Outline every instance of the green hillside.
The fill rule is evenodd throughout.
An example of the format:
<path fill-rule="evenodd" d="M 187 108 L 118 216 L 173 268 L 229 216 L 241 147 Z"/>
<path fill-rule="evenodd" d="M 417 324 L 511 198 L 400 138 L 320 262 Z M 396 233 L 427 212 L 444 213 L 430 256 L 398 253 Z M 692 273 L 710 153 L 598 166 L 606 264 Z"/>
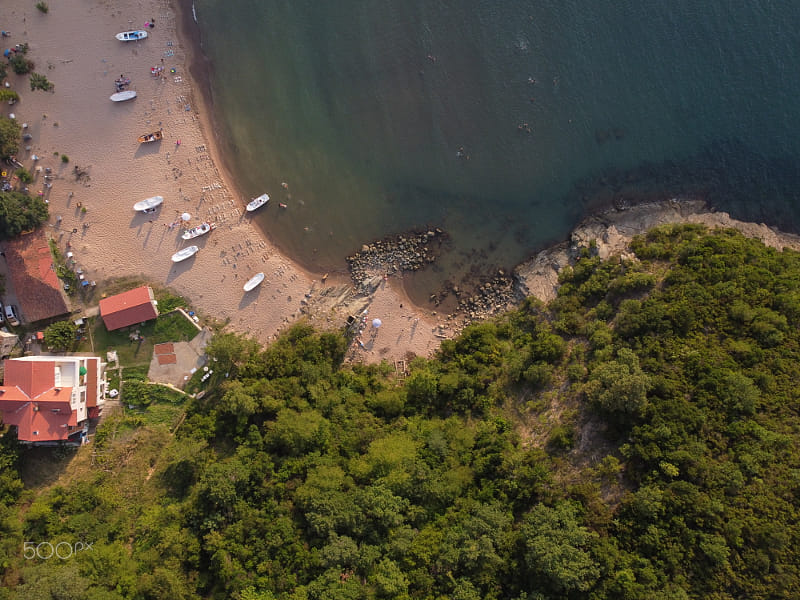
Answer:
<path fill-rule="evenodd" d="M 732 231 L 707 232 L 697 225 L 658 228 L 632 244 L 637 260 L 599 260 L 587 248 L 575 267 L 564 272 L 559 297 L 548 306 L 532 301 L 494 321 L 471 326 L 457 339 L 444 342 L 435 360 L 414 360 L 409 378 L 398 382 L 387 367 L 342 366 L 346 339 L 298 325 L 267 349 L 228 333 L 216 336 L 209 348 L 219 380 L 202 398 L 185 404 L 185 418 L 177 429 L 155 401 L 149 409 L 107 421 L 93 445 L 74 456 L 57 483 L 22 489 L 13 469 L 21 466 L 7 435 L 0 449 L 0 599 L 133 599 L 232 598 L 245 600 L 424 599 L 792 599 L 800 597 L 800 414 L 800 254 L 776 251 Z M 66 558 L 26 558 L 26 544 L 59 543 Z"/>

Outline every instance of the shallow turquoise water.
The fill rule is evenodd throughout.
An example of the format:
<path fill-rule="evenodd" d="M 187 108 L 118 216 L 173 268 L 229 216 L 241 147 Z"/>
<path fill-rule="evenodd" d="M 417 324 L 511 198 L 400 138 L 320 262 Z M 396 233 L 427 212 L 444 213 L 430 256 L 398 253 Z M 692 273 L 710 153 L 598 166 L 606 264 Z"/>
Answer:
<path fill-rule="evenodd" d="M 366 241 L 414 227 L 440 226 L 451 234 L 452 249 L 435 270 L 415 278 L 414 287 L 419 298 L 448 278 L 456 282 L 471 269 L 483 273 L 497 266 L 511 266 L 548 243 L 563 238 L 604 184 L 597 178 L 610 169 L 651 173 L 656 184 L 628 177 L 643 189 L 678 188 L 682 177 L 712 196 L 724 189 L 748 189 L 748 201 L 737 205 L 747 217 L 768 214 L 772 202 L 784 222 L 795 223 L 796 197 L 792 192 L 798 154 L 800 43 L 800 3 L 765 1 L 546 0 L 501 3 L 477 0 L 426 2 L 420 0 L 322 3 L 308 0 L 224 3 L 219 0 L 197 0 L 196 7 L 205 52 L 212 62 L 216 119 L 227 137 L 232 166 L 243 190 L 252 197 L 267 190 L 275 201 L 257 218 L 264 229 L 289 255 L 322 272 L 344 267 L 344 257 Z M 670 175 L 659 184 L 659 171 Z"/>

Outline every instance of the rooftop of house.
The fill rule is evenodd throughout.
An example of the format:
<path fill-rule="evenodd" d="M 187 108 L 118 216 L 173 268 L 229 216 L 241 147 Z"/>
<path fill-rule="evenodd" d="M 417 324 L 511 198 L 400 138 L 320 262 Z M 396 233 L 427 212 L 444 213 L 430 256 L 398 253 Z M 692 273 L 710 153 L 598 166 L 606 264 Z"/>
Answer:
<path fill-rule="evenodd" d="M 0 413 L 4 424 L 16 426 L 18 438 L 22 442 L 45 443 L 69 440 L 71 436 L 78 435 L 86 416 L 97 416 L 102 392 L 99 378 L 103 364 L 97 356 L 29 356 L 4 361 L 5 378 L 4 385 L 0 386 Z M 86 394 L 75 394 L 76 386 L 85 386 Z M 85 408 L 73 403 L 81 398 L 85 399 Z"/>
<path fill-rule="evenodd" d="M 20 441 L 29 442 L 67 440 L 73 431 L 69 428 L 78 426 L 76 412 L 70 409 L 69 403 L 48 404 L 44 405 L 32 401 L 19 405 L 16 410 L 3 412 L 4 422 L 8 425 L 13 425 L 17 427 L 17 436 Z M 68 394 L 72 392 L 67 388 L 61 392 Z"/>
<path fill-rule="evenodd" d="M 21 390 L 29 399 L 37 399 L 40 395 L 55 387 L 55 360 L 40 361 L 6 360 L 5 364 L 5 370 L 4 387 L 14 386 Z"/>
<path fill-rule="evenodd" d="M 33 322 L 60 317 L 70 312 L 61 284 L 56 274 L 48 242 L 44 231 L 40 229 L 28 234 L 3 242 L 2 246 L 8 266 L 9 275 L 24 319 L 29 322 Z"/>
<path fill-rule="evenodd" d="M 147 286 L 142 286 L 123 293 L 102 299 L 99 304 L 101 315 L 108 330 L 113 330 L 143 322 L 158 317 L 158 312 L 152 289 Z"/>
<path fill-rule="evenodd" d="M 72 387 L 56 387 L 56 360 L 6 360 L 4 385 L 0 387 L 0 409 L 5 424 L 17 426 L 18 439 L 22 441 L 50 441 L 67 439 L 71 432 L 70 427 L 77 426 L 77 414 L 71 407 Z"/>

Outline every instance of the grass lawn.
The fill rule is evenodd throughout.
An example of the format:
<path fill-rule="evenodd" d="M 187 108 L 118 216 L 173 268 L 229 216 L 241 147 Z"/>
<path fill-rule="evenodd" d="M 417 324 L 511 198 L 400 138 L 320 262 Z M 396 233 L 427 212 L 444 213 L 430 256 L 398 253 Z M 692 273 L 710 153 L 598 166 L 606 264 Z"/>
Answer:
<path fill-rule="evenodd" d="M 198 332 L 197 328 L 179 313 L 170 313 L 159 317 L 142 325 L 129 327 L 122 330 L 108 331 L 100 317 L 89 318 L 88 326 L 91 330 L 91 335 L 82 340 L 78 348 L 78 352 L 93 352 L 104 357 L 107 350 L 116 350 L 118 355 L 118 363 L 127 367 L 138 365 L 149 365 L 155 343 L 188 341 L 194 338 Z M 136 339 L 136 332 L 145 339 Z"/>
<path fill-rule="evenodd" d="M 182 416 L 185 410 L 182 404 L 159 403 L 155 403 L 143 408 L 139 407 L 132 408 L 125 407 L 125 415 L 131 417 L 140 417 L 142 426 L 163 426 L 171 430 L 175 427 Z"/>

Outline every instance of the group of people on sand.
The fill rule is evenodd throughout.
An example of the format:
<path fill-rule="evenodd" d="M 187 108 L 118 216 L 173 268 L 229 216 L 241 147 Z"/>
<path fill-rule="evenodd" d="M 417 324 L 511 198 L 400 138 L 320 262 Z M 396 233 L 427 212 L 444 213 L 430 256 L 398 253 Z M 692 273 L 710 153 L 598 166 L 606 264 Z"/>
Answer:
<path fill-rule="evenodd" d="M 131 82 L 130 78 L 126 78 L 122 73 L 120 77 L 115 80 L 115 86 L 117 92 L 123 91 Z"/>

